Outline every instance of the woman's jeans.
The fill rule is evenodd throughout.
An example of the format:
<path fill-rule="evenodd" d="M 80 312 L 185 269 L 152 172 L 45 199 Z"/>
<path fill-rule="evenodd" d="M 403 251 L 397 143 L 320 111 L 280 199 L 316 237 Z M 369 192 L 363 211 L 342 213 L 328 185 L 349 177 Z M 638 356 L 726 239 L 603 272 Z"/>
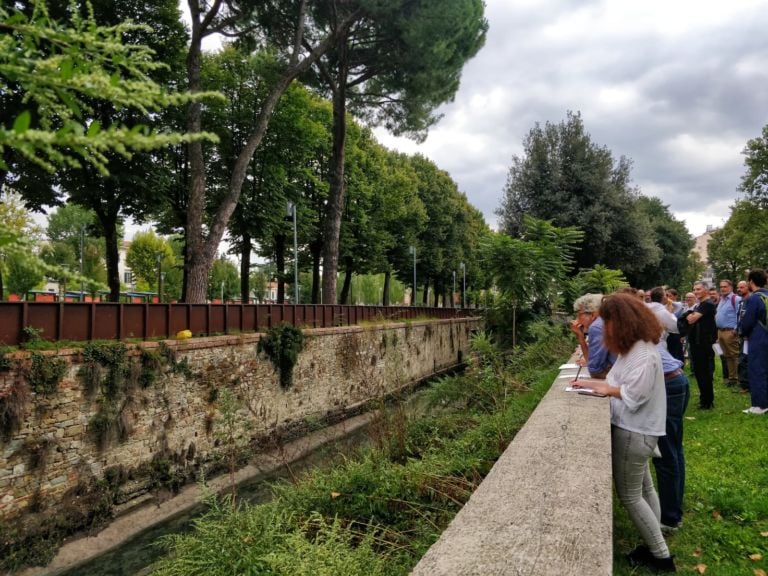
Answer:
<path fill-rule="evenodd" d="M 648 462 L 657 445 L 658 437 L 628 431 L 612 425 L 612 465 L 614 482 L 619 499 L 626 509 L 630 518 L 653 555 L 658 558 L 667 558 L 670 554 L 660 529 L 660 509 L 659 500 L 653 485 Z"/>
<path fill-rule="evenodd" d="M 685 458 L 683 444 L 683 428 L 684 416 L 690 397 L 689 381 L 684 373 L 679 376 L 666 382 L 667 407 L 666 424 L 666 436 L 660 437 L 657 443 L 661 453 L 661 458 L 654 458 L 653 463 L 655 468 L 661 509 L 660 523 L 668 526 L 676 527 L 682 519 L 683 510 L 682 506 L 685 486 Z"/>

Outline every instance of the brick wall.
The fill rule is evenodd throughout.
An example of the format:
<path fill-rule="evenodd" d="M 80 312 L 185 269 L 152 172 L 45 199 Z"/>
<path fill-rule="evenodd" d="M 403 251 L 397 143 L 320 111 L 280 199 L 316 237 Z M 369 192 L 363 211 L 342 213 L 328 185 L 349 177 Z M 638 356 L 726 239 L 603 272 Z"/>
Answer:
<path fill-rule="evenodd" d="M 94 419 L 105 399 L 102 390 L 89 391 L 80 375 L 84 362 L 79 349 L 47 353 L 66 361 L 66 374 L 51 394 L 29 393 L 24 405 L 21 427 L 0 437 L 0 522 L 28 512 L 50 514 L 93 491 L 94 485 L 109 490 L 111 504 L 133 500 L 172 478 L 182 481 L 195 480 L 200 470 L 211 469 L 233 445 L 252 447 L 258 440 L 321 425 L 328 420 L 360 409 L 369 402 L 459 363 L 467 353 L 470 332 L 479 326 L 480 320 L 468 318 L 385 325 L 304 330 L 305 344 L 294 370 L 293 385 L 284 390 L 270 361 L 257 353 L 258 334 L 201 338 L 184 341 L 148 342 L 140 345 L 147 350 L 162 350 L 187 366 L 186 374 L 166 361 L 159 368 L 158 378 L 145 387 L 134 384 L 118 399 L 111 438 L 101 447 L 93 435 Z M 0 406 L 23 385 L 31 357 L 26 351 L 10 354 L 10 369 L 0 373 Z M 232 391 L 238 406 L 232 427 L 228 429 L 219 410 L 224 388 Z M 133 370 L 138 370 L 141 348 L 131 347 Z"/>

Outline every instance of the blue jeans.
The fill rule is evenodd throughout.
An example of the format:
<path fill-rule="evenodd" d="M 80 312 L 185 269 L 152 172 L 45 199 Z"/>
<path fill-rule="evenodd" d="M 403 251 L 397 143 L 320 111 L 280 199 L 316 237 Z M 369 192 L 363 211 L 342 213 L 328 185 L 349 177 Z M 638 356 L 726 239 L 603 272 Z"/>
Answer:
<path fill-rule="evenodd" d="M 659 498 L 661 507 L 661 523 L 670 526 L 676 526 L 681 521 L 683 512 L 682 506 L 685 486 L 685 460 L 683 444 L 683 430 L 684 414 L 690 398 L 689 382 L 684 373 L 675 378 L 665 382 L 667 399 L 666 436 L 660 437 L 658 443 L 662 458 L 654 458 L 653 462 L 656 472 Z"/>

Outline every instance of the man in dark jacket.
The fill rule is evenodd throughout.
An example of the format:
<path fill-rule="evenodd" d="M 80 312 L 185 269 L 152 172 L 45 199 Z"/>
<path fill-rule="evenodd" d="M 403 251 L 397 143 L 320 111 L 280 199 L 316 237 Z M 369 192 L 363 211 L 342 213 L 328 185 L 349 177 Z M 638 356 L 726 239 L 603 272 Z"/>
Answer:
<path fill-rule="evenodd" d="M 717 333 L 715 321 L 716 311 L 716 306 L 709 298 L 708 287 L 702 282 L 696 282 L 693 287 L 698 303 L 691 313 L 686 316 L 689 327 L 687 336 L 694 374 L 699 388 L 699 409 L 708 410 L 714 408 L 714 392 L 713 387 L 714 365 L 714 351 L 712 347 L 717 338 Z"/>
<path fill-rule="evenodd" d="M 766 287 L 766 272 L 761 269 L 753 269 L 748 276 L 748 284 L 753 293 L 747 300 L 743 318 L 741 324 L 741 333 L 745 340 L 745 345 L 748 349 L 748 377 L 750 389 L 752 406 L 743 411 L 748 414 L 762 415 L 768 412 L 768 339 L 767 314 L 768 291 Z"/>

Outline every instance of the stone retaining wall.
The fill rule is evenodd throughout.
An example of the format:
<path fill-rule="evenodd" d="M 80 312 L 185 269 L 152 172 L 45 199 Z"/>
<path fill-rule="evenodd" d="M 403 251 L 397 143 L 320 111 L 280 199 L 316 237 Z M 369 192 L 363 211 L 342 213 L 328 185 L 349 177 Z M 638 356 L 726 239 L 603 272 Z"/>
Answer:
<path fill-rule="evenodd" d="M 305 330 L 305 345 L 294 370 L 292 386 L 284 390 L 270 361 L 256 352 L 260 334 L 200 338 L 184 341 L 148 342 L 131 349 L 133 377 L 114 408 L 103 446 L 98 445 L 95 416 L 104 410 L 104 390 L 89 391 L 81 374 L 84 361 L 80 349 L 48 353 L 66 362 L 66 374 L 51 393 L 30 393 L 24 375 L 32 359 L 27 351 L 11 354 L 10 370 L 0 371 L 0 417 L 14 394 L 29 395 L 23 403 L 23 418 L 19 428 L 0 436 L 0 525 L 18 515 L 50 515 L 80 499 L 87 508 L 104 499 L 87 497 L 108 493 L 110 505 L 128 501 L 159 487 L 169 488 L 198 476 L 199 471 L 216 465 L 226 467 L 226 455 L 262 439 L 323 425 L 330 418 L 348 414 L 375 400 L 462 362 L 467 353 L 470 333 L 480 325 L 477 318 Z M 141 349 L 161 351 L 170 359 L 157 366 L 158 377 L 142 388 L 139 372 Z M 228 425 L 220 410 L 223 389 L 231 390 L 238 403 Z"/>
<path fill-rule="evenodd" d="M 610 419 L 608 399 L 585 396 L 563 391 L 576 370 L 565 370 L 555 381 L 532 415 L 467 503 L 413 571 L 411 576 L 548 576 L 558 574 L 577 576 L 609 576 L 613 566 Z"/>

